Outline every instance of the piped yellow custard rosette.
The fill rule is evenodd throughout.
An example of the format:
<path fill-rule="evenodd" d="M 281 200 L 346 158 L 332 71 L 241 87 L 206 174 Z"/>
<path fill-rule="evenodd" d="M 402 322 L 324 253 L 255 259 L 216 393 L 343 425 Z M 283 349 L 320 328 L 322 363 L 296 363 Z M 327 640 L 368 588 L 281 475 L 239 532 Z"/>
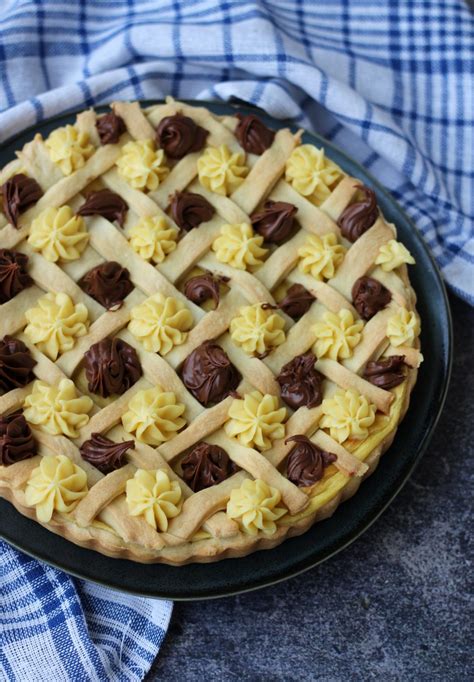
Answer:
<path fill-rule="evenodd" d="M 186 407 L 177 401 L 175 394 L 170 391 L 165 391 L 159 386 L 155 386 L 149 389 L 138 391 L 129 402 L 128 409 L 122 416 L 122 424 L 127 433 L 133 433 L 139 441 L 156 446 L 171 439 L 187 422 L 182 417 Z"/>
<path fill-rule="evenodd" d="M 342 170 L 324 155 L 324 150 L 309 144 L 305 144 L 298 147 L 293 151 L 286 164 L 286 179 L 296 191 L 316 205 L 321 205 L 327 199 L 338 182 L 342 177 Z"/>
<path fill-rule="evenodd" d="M 176 249 L 176 245 L 178 234 L 177 230 L 167 223 L 166 219 L 160 216 L 142 217 L 137 224 L 132 227 L 129 233 L 130 247 L 145 260 L 158 264 L 162 263 L 167 255 Z"/>
<path fill-rule="evenodd" d="M 79 430 L 89 422 L 88 414 L 93 406 L 93 401 L 87 396 L 78 396 L 73 381 L 63 378 L 57 385 L 51 385 L 39 380 L 34 382 L 32 391 L 26 398 L 24 404 L 24 416 L 29 423 L 36 426 L 43 431 L 55 435 L 64 435 L 75 439 L 79 434 Z"/>
<path fill-rule="evenodd" d="M 158 292 L 131 310 L 131 320 L 128 326 L 129 331 L 141 342 L 146 350 L 152 352 L 158 352 L 163 356 L 175 346 L 184 343 L 187 337 L 187 331 L 191 328 L 193 321 L 192 315 L 188 308 L 180 301 L 172 297 L 166 297 Z"/>
<path fill-rule="evenodd" d="M 287 513 L 287 509 L 278 506 L 281 500 L 281 492 L 259 479 L 253 480 L 247 479 L 242 484 L 240 488 L 232 490 L 227 507 L 227 516 L 237 521 L 242 531 L 251 535 L 257 535 L 259 531 L 270 535 L 275 533 L 277 529 L 276 521 Z"/>
<path fill-rule="evenodd" d="M 45 142 L 45 145 L 48 150 L 51 160 L 59 166 L 64 175 L 70 175 L 75 171 L 84 166 L 86 161 L 94 152 L 94 147 L 90 143 L 88 134 L 84 131 L 79 131 L 75 126 L 67 125 L 53 131 Z"/>
<path fill-rule="evenodd" d="M 243 152 L 233 152 L 224 144 L 219 147 L 208 147 L 198 160 L 197 164 L 199 181 L 203 187 L 218 194 L 226 196 L 232 194 L 242 183 L 249 170 L 245 163 L 245 156 Z"/>
<path fill-rule="evenodd" d="M 213 241 L 212 248 L 216 253 L 216 258 L 220 261 L 228 264 L 240 270 L 245 270 L 261 265 L 267 252 L 266 248 L 262 248 L 263 241 L 263 237 L 254 233 L 252 226 L 248 223 L 222 225 L 220 235 Z"/>
<path fill-rule="evenodd" d="M 261 451 L 269 450 L 273 441 L 284 437 L 285 433 L 284 421 L 286 417 L 286 408 L 279 406 L 279 402 L 276 396 L 269 394 L 264 395 L 257 390 L 246 394 L 243 399 L 234 399 L 228 411 L 229 418 L 224 427 L 228 436 L 234 437 L 243 445 L 250 448 L 256 448 Z"/>
<path fill-rule="evenodd" d="M 166 165 L 166 158 L 162 149 L 156 150 L 153 140 L 141 140 L 126 143 L 123 147 L 120 155 L 116 162 L 119 174 L 135 189 L 152 191 L 156 190 L 161 182 L 166 178 L 169 173 L 169 169 Z"/>
<path fill-rule="evenodd" d="M 51 262 L 76 260 L 80 258 L 88 243 L 89 237 L 85 222 L 81 216 L 74 215 L 72 209 L 68 206 L 63 206 L 59 208 L 48 208 L 41 212 L 39 216 L 32 221 L 28 241 L 33 250 L 40 252 L 46 260 Z"/>
<path fill-rule="evenodd" d="M 281 316 L 269 309 L 262 308 L 262 304 L 257 303 L 240 309 L 240 314 L 231 320 L 230 330 L 232 339 L 237 345 L 241 346 L 248 355 L 256 354 L 262 356 L 272 349 L 284 343 L 285 339 L 285 334 L 284 330 L 285 322 Z"/>
<path fill-rule="evenodd" d="M 324 399 L 322 405 L 322 409 L 323 415 L 320 422 L 320 427 L 324 428 L 328 428 L 331 436 L 340 443 L 344 443 L 347 439 L 352 438 L 358 440 L 362 440 L 368 437 L 369 433 L 369 428 L 375 422 L 376 407 L 365 398 L 352 388 L 347 390 L 338 390 L 333 397 Z"/>
<path fill-rule="evenodd" d="M 81 303 L 75 305 L 69 296 L 64 293 L 49 293 L 37 300 L 37 305 L 24 313 L 28 323 L 24 331 L 27 337 L 34 344 L 54 362 L 61 353 L 71 350 L 74 346 L 76 339 L 86 334 L 89 326 L 87 307 Z"/>
<path fill-rule="evenodd" d="M 86 472 L 64 455 L 49 455 L 42 458 L 40 465 L 32 471 L 25 490 L 25 501 L 27 506 L 36 508 L 37 519 L 45 523 L 50 521 L 54 511 L 65 513 L 71 512 L 88 491 Z"/>
<path fill-rule="evenodd" d="M 316 339 L 313 349 L 318 357 L 322 357 L 326 356 L 333 360 L 350 358 L 352 356 L 354 347 L 359 343 L 364 325 L 362 321 L 355 321 L 353 315 L 348 309 L 341 309 L 337 314 L 329 311 L 325 312 L 322 320 L 313 325 L 312 330 Z"/>
<path fill-rule="evenodd" d="M 329 233 L 320 237 L 316 235 L 310 235 L 305 243 L 298 251 L 300 271 L 306 274 L 311 274 L 316 280 L 330 279 L 334 276 L 338 267 L 342 262 L 345 254 L 345 248 L 338 243 L 337 237 L 334 233 Z"/>
<path fill-rule="evenodd" d="M 143 516 L 148 524 L 155 529 L 163 532 L 168 529 L 168 520 L 177 516 L 180 512 L 182 504 L 182 492 L 178 481 L 171 481 L 164 470 L 148 470 L 138 469 L 135 473 L 134 478 L 127 481 L 126 486 L 126 498 L 129 514 L 133 516 Z"/>

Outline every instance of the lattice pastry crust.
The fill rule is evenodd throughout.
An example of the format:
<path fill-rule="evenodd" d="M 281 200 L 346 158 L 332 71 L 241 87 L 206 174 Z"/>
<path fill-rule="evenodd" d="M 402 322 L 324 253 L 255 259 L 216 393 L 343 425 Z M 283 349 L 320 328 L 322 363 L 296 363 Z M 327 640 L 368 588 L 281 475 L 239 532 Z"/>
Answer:
<path fill-rule="evenodd" d="M 0 493 L 21 512 L 71 541 L 114 557 L 177 565 L 239 556 L 274 546 L 332 514 L 376 467 L 407 409 L 420 362 L 419 321 L 406 266 L 414 261 L 378 209 L 374 194 L 287 128 L 270 132 L 255 116 L 216 116 L 203 107 L 168 101 L 142 110 L 139 103 L 113 102 L 109 114 L 79 113 L 74 126 L 56 130 L 45 140 L 38 134 L 0 174 Z"/>

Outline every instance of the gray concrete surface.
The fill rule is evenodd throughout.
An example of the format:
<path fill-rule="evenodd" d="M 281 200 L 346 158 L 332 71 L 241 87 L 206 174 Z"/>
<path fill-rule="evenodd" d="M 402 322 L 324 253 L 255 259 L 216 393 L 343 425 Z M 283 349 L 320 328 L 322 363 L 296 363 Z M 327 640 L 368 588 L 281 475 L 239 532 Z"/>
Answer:
<path fill-rule="evenodd" d="M 337 681 L 368 680 L 432 682 L 458 682 L 474 679 L 472 621 L 472 512 L 473 453 L 472 432 L 474 389 L 474 310 L 459 300 L 451 298 L 455 329 L 455 351 L 453 377 L 445 409 L 429 450 L 406 487 L 377 522 L 351 546 L 321 566 L 277 586 L 231 598 L 205 602 L 176 604 L 168 635 L 148 680 L 302 680 Z"/>

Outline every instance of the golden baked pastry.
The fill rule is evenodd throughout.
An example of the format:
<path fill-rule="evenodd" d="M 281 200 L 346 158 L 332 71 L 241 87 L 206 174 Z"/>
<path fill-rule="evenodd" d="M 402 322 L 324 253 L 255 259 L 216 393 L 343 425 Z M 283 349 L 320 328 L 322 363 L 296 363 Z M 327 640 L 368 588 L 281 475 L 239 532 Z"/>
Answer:
<path fill-rule="evenodd" d="M 274 546 L 333 513 L 338 504 L 356 492 L 362 480 L 373 471 L 406 412 L 420 361 L 420 322 L 407 272 L 414 259 L 381 214 L 373 191 L 345 173 L 326 154 L 287 129 L 272 131 L 254 115 L 216 116 L 203 107 L 168 101 L 142 110 L 139 103 L 115 102 L 108 113 L 82 112 L 74 124 L 56 130 L 45 140 L 38 133 L 0 173 L 0 493 L 21 512 L 71 541 L 114 557 L 177 565 L 239 556 Z"/>

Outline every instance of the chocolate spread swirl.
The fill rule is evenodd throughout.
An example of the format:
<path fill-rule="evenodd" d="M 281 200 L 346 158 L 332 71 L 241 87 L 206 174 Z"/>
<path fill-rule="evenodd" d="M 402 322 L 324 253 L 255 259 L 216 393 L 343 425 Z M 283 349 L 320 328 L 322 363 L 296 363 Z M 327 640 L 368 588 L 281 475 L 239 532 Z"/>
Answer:
<path fill-rule="evenodd" d="M 253 228 L 263 237 L 266 242 L 271 243 L 279 244 L 288 239 L 291 235 L 294 229 L 294 217 L 298 209 L 293 204 L 281 201 L 276 201 L 268 200 L 261 211 L 256 212 L 251 215 L 251 220 Z"/>
<path fill-rule="evenodd" d="M 98 433 L 92 433 L 91 438 L 83 443 L 80 448 L 80 452 L 83 459 L 87 461 L 103 473 L 107 474 L 124 466 L 125 462 L 125 453 L 130 449 L 134 449 L 135 445 L 134 440 L 117 443 Z"/>
<path fill-rule="evenodd" d="M 354 284 L 352 290 L 352 297 L 354 306 L 361 317 L 365 320 L 369 320 L 378 312 L 389 304 L 391 300 L 391 292 L 377 280 L 367 276 L 362 276 Z"/>
<path fill-rule="evenodd" d="M 182 230 L 189 231 L 194 228 L 199 226 L 201 223 L 209 221 L 213 216 L 215 212 L 214 207 L 200 194 L 189 192 L 176 192 L 173 197 L 171 203 L 171 213 L 174 221 Z"/>
<path fill-rule="evenodd" d="M 91 346 L 89 350 L 84 354 L 84 367 L 89 390 L 104 397 L 112 395 L 120 395 L 133 386 L 142 374 L 140 363 L 135 349 L 121 339 L 115 338 L 113 339 L 105 339 Z"/>
<path fill-rule="evenodd" d="M 258 155 L 263 154 L 272 144 L 275 136 L 275 132 L 266 127 L 264 123 L 254 114 L 242 115 L 244 114 L 236 114 L 239 122 L 235 130 L 235 136 L 245 151 Z"/>
<path fill-rule="evenodd" d="M 234 464 L 224 449 L 216 445 L 212 445 L 205 442 L 201 442 L 196 444 L 181 462 L 183 474 L 183 479 L 191 488 L 195 492 L 215 485 L 220 483 L 226 479 L 237 470 Z"/>
<path fill-rule="evenodd" d="M 297 319 L 304 315 L 309 309 L 315 300 L 315 296 L 308 291 L 300 284 L 297 283 L 290 286 L 286 293 L 286 295 L 277 306 L 293 319 Z"/>
<path fill-rule="evenodd" d="M 32 357 L 28 348 L 22 341 L 11 336 L 7 335 L 0 342 L 0 389 L 5 392 L 17 388 L 24 387 L 34 379 L 33 368 L 37 363 Z"/>
<path fill-rule="evenodd" d="M 282 400 L 290 407 L 295 410 L 303 406 L 311 408 L 321 404 L 322 400 L 322 385 L 323 377 L 314 367 L 317 358 L 309 351 L 304 354 L 297 356 L 283 366 L 279 374 L 276 379 L 280 386 Z"/>
<path fill-rule="evenodd" d="M 19 215 L 39 200 L 44 193 L 36 180 L 21 173 L 15 175 L 9 179 L 2 185 L 1 190 L 3 201 L 3 210 L 9 222 L 15 227 L 17 227 Z"/>
<path fill-rule="evenodd" d="M 191 278 L 185 283 L 184 292 L 185 296 L 194 303 L 198 305 L 201 305 L 208 300 L 212 299 L 217 309 L 220 297 L 219 283 L 222 281 L 228 281 L 227 277 L 216 278 L 212 273 L 204 273 Z"/>
<path fill-rule="evenodd" d="M 30 428 L 22 412 L 17 411 L 9 415 L 0 416 L 0 465 L 4 466 L 8 466 L 33 457 L 37 454 L 37 448 Z"/>
<path fill-rule="evenodd" d="M 156 133 L 156 142 L 165 152 L 168 157 L 174 159 L 180 159 L 189 153 L 200 151 L 204 146 L 206 139 L 208 135 L 208 131 L 198 125 L 190 118 L 181 114 L 177 114 L 163 118 L 158 127 Z"/>
<path fill-rule="evenodd" d="M 0 249 L 0 304 L 5 303 L 22 291 L 33 284 L 33 280 L 27 273 L 28 256 L 20 252 L 7 249 Z"/>
<path fill-rule="evenodd" d="M 365 369 L 364 378 L 374 385 L 386 390 L 396 387 L 404 381 L 406 376 L 405 371 L 406 365 L 404 361 L 406 357 L 402 355 L 398 356 L 394 355 L 384 359 L 368 362 Z"/>
<path fill-rule="evenodd" d="M 376 222 L 378 215 L 378 208 L 375 193 L 369 188 L 363 185 L 357 185 L 357 187 L 366 196 L 363 200 L 349 205 L 343 212 L 339 218 L 338 222 L 342 235 L 350 241 L 354 242 Z"/>
<path fill-rule="evenodd" d="M 118 143 L 121 136 L 127 130 L 123 119 L 112 111 L 98 119 L 96 123 L 96 127 L 99 135 L 101 145 L 114 144 Z"/>
<path fill-rule="evenodd" d="M 112 222 L 116 221 L 122 229 L 123 228 L 128 206 L 121 196 L 108 189 L 104 189 L 97 191 L 91 192 L 87 197 L 84 203 L 76 213 L 80 216 L 91 216 L 98 215 Z"/>
<path fill-rule="evenodd" d="M 242 376 L 231 362 L 223 349 L 213 341 L 206 341 L 199 346 L 185 359 L 181 371 L 182 380 L 186 387 L 199 402 L 205 406 L 211 403 L 218 403 L 235 390 L 240 382 Z"/>
<path fill-rule="evenodd" d="M 289 480 L 299 487 L 312 485 L 318 481 L 323 477 L 325 467 L 338 459 L 335 454 L 324 451 L 303 435 L 296 435 L 286 439 L 285 443 L 292 442 L 296 443 L 289 455 L 287 463 L 287 476 Z"/>
<path fill-rule="evenodd" d="M 79 284 L 84 291 L 107 309 L 116 309 L 120 307 L 125 299 L 134 287 L 130 279 L 129 271 L 125 268 L 115 261 L 108 261 L 93 268 L 82 277 Z"/>

